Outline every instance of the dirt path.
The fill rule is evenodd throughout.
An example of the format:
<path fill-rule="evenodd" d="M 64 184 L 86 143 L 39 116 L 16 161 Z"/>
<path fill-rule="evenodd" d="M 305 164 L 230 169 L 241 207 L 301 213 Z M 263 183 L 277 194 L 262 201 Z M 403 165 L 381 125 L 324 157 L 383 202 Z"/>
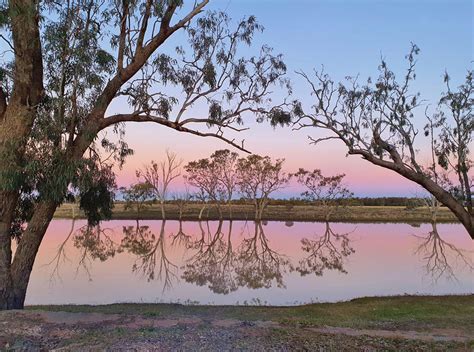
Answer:
<path fill-rule="evenodd" d="M 424 332 L 416 331 L 355 329 L 343 327 L 307 327 L 289 326 L 273 321 L 245 321 L 234 319 L 220 319 L 194 315 L 175 317 L 155 317 L 151 316 L 92 313 L 79 313 L 40 311 L 11 311 L 0 313 L 0 348 L 7 350 L 53 350 L 57 351 L 128 350 L 144 351 L 153 350 L 220 350 L 276 350 L 281 351 L 292 350 L 355 351 L 400 350 L 449 350 L 470 351 L 469 341 L 473 337 L 465 336 L 462 332 L 452 329 L 428 331 Z"/>

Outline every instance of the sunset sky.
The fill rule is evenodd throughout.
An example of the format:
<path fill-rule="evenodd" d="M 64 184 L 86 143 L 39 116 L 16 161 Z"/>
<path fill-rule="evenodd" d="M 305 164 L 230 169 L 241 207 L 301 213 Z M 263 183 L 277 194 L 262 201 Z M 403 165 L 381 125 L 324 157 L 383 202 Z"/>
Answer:
<path fill-rule="evenodd" d="M 446 69 L 453 78 L 453 85 L 460 84 L 473 61 L 473 1 L 437 1 L 333 0 L 329 1 L 309 0 L 288 1 L 278 0 L 222 0 L 211 2 L 209 9 L 225 10 L 233 19 L 239 19 L 246 15 L 255 15 L 266 30 L 256 38 L 253 48 L 243 50 L 245 54 L 256 54 L 260 45 L 265 43 L 283 54 L 294 89 L 294 95 L 305 104 L 311 104 L 308 86 L 293 72 L 300 70 L 307 72 L 324 65 L 325 71 L 338 81 L 349 75 L 360 74 L 361 78 L 376 76 L 380 57 L 384 57 L 396 72 L 402 76 L 405 62 L 404 57 L 410 47 L 411 42 L 416 43 L 421 49 L 417 67 L 417 79 L 413 85 L 429 103 L 435 104 L 444 88 L 442 80 L 443 73 Z M 347 174 L 347 183 L 357 196 L 412 196 L 420 192 L 416 186 L 397 175 L 372 165 L 356 156 L 346 157 L 346 152 L 341 143 L 334 141 L 316 146 L 309 145 L 307 137 L 310 132 L 314 137 L 318 132 L 307 129 L 296 133 L 289 128 L 272 129 L 268 124 L 257 124 L 247 115 L 246 126 L 251 128 L 235 137 L 245 140 L 245 146 L 255 153 L 286 159 L 285 169 L 290 172 L 296 171 L 300 166 L 308 169 L 321 168 L 325 174 L 342 173 Z M 208 156 L 215 150 L 230 147 L 223 142 L 184 134 L 154 124 L 127 124 L 127 140 L 136 153 L 129 158 L 123 169 L 118 171 L 118 182 L 121 187 L 135 181 L 135 170 L 151 160 L 160 160 L 167 148 L 177 153 L 185 162 Z M 300 192 L 296 186 L 290 186 L 278 196 L 296 196 Z M 179 45 L 183 37 L 175 36 L 166 44 L 169 49 Z M 421 129 L 424 124 L 423 107 L 416 118 Z M 127 109 L 119 103 L 110 108 L 113 112 Z M 425 142 L 420 134 L 419 146 L 422 150 Z M 175 190 L 180 188 L 176 183 Z"/>

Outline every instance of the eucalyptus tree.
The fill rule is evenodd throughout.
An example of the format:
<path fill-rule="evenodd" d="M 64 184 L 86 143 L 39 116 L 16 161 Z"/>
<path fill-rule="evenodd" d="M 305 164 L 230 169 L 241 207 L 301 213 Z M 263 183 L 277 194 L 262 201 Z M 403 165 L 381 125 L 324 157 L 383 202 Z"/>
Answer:
<path fill-rule="evenodd" d="M 140 183 L 133 184 L 128 187 L 121 187 L 120 190 L 123 196 L 125 202 L 124 206 L 124 210 L 131 210 L 135 212 L 136 219 L 137 221 L 141 219 L 142 212 L 145 208 L 149 206 L 155 201 L 154 196 L 153 187 L 150 183 L 146 182 L 138 182 Z"/>
<path fill-rule="evenodd" d="M 161 210 L 161 214 L 163 221 L 166 217 L 165 210 L 165 202 L 168 197 L 170 184 L 180 176 L 182 175 L 180 169 L 182 162 L 182 160 L 177 159 L 177 155 L 167 149 L 165 159 L 158 164 L 153 160 L 150 165 L 146 165 L 143 169 L 137 170 L 136 174 L 138 178 L 142 178 L 146 184 L 151 185 L 152 191 L 157 200 L 160 202 Z"/>
<path fill-rule="evenodd" d="M 216 175 L 218 171 L 218 166 L 207 158 L 189 162 L 184 168 L 187 173 L 186 178 L 186 182 L 197 189 L 196 198 L 202 201 L 204 205 L 201 209 L 199 216 L 200 220 L 207 201 L 213 202 L 217 209 L 220 217 L 222 220 L 222 215 L 221 204 L 224 198 L 224 190 Z"/>
<path fill-rule="evenodd" d="M 357 78 L 348 77 L 346 82 L 336 84 L 325 72 L 315 72 L 314 78 L 302 72 L 299 73 L 307 82 L 314 101 L 311 110 L 304 109 L 301 103 L 296 102 L 293 111 L 296 116 L 295 129 L 311 127 L 328 131 L 328 135 L 311 139 L 314 144 L 333 139 L 340 140 L 345 144 L 349 155 L 358 155 L 372 164 L 391 170 L 421 186 L 452 211 L 464 226 L 471 237 L 474 238 L 474 217 L 472 193 L 473 186 L 472 163 L 469 149 L 472 145 L 474 125 L 473 107 L 474 103 L 473 70 L 468 70 L 465 82 L 455 89 L 450 86 L 450 77 L 445 74 L 446 92 L 442 93 L 435 112 L 430 114 L 419 110 L 423 104 L 419 93 L 412 92 L 410 85 L 415 78 L 416 57 L 419 52 L 417 45 L 413 45 L 407 57 L 408 67 L 403 77 L 399 79 L 383 59 L 379 67 L 379 75 L 374 83 L 369 77 L 366 83 L 360 84 Z M 417 151 L 422 147 L 416 122 L 423 113 L 429 118 L 423 133 L 434 141 L 425 156 Z M 444 182 L 431 163 L 424 165 L 421 161 L 431 154 L 435 155 L 438 166 L 449 174 L 448 183 Z"/>
<path fill-rule="evenodd" d="M 332 176 L 324 176 L 320 170 L 316 169 L 310 172 L 304 169 L 300 168 L 297 173 L 293 174 L 299 184 L 305 187 L 305 191 L 301 195 L 306 199 L 315 203 L 324 208 L 325 220 L 327 223 L 330 219 L 330 217 L 337 208 L 353 195 L 351 191 L 343 184 L 343 180 L 346 174 L 340 174 Z"/>
<path fill-rule="evenodd" d="M 291 177 L 282 170 L 284 159 L 278 159 L 273 162 L 270 157 L 252 154 L 244 158 L 238 159 L 236 168 L 237 172 L 237 182 L 240 193 L 247 199 L 251 200 L 254 204 L 255 216 L 255 220 L 261 220 L 264 211 L 270 199 L 271 194 L 287 185 Z"/>
<path fill-rule="evenodd" d="M 202 13 L 209 1 L 162 0 L 158 1 L 36 0 L 11 0 L 0 4 L 0 40 L 8 42 L 2 46 L 0 78 L 0 309 L 22 308 L 30 275 L 38 249 L 55 211 L 70 192 L 79 197 L 81 206 L 92 225 L 109 216 L 114 185 L 113 163 L 121 164 L 131 151 L 124 139 L 124 122 L 151 123 L 194 135 L 219 139 L 243 150 L 244 144 L 227 137 L 227 130 L 239 131 L 246 113 L 253 113 L 259 120 L 283 114 L 283 106 L 271 102 L 269 95 L 273 86 L 286 87 L 284 76 L 286 69 L 281 57 L 264 45 L 253 58 L 240 55 L 241 45 L 250 45 L 254 37 L 262 28 L 253 15 L 235 23 L 223 12 Z M 22 229 L 17 236 L 18 244 L 14 257 L 11 249 L 13 229 Z M 177 49 L 166 51 L 162 45 L 169 42 Z M 106 138 L 105 129 L 116 138 Z M 200 106 L 199 115 L 192 106 Z M 119 103 L 121 113 L 114 113 Z M 178 43 L 173 38 L 185 38 Z"/>
<path fill-rule="evenodd" d="M 354 253 L 354 249 L 350 245 L 349 233 L 336 233 L 331 227 L 329 222 L 332 214 L 348 199 L 354 194 L 345 186 L 343 182 L 345 174 L 339 174 L 331 176 L 324 176 L 320 170 L 316 169 L 311 172 L 301 168 L 293 175 L 299 184 L 305 187 L 305 191 L 301 194 L 304 198 L 314 203 L 323 208 L 325 219 L 325 229 L 323 234 L 312 239 L 308 238 L 301 239 L 302 248 L 306 255 L 300 260 L 296 270 L 302 275 L 313 273 L 318 276 L 322 276 L 325 270 L 337 270 L 343 273 L 348 273 L 344 268 L 344 261 L 346 257 Z"/>
<path fill-rule="evenodd" d="M 232 219 L 232 199 L 236 194 L 238 189 L 237 184 L 238 181 L 236 169 L 237 164 L 237 160 L 239 156 L 237 152 L 232 152 L 227 149 L 215 151 L 210 157 L 213 163 L 216 165 L 217 175 L 216 175 L 221 185 L 224 195 L 224 201 L 228 204 L 229 218 Z"/>
<path fill-rule="evenodd" d="M 187 183 L 185 183 L 184 186 L 184 191 L 173 195 L 173 200 L 176 205 L 177 205 L 178 209 L 178 220 L 181 222 L 183 215 L 184 211 L 189 204 L 193 199 L 193 196 L 190 191 Z"/>
<path fill-rule="evenodd" d="M 188 174 L 187 179 L 191 185 L 199 189 L 200 193 L 205 194 L 207 199 L 209 199 L 215 203 L 221 219 L 222 215 L 221 203 L 225 203 L 228 207 L 229 217 L 232 218 L 232 205 L 231 201 L 237 190 L 237 178 L 236 167 L 238 154 L 227 149 L 215 151 L 209 158 L 202 159 L 188 163 L 185 168 Z"/>

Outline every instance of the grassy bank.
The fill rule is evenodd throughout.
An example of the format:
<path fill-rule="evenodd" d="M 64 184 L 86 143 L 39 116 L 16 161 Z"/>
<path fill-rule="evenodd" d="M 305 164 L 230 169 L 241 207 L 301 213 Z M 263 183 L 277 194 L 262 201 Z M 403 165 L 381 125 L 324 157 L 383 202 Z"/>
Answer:
<path fill-rule="evenodd" d="M 190 315 L 204 316 L 210 319 L 234 319 L 250 321 L 261 320 L 278 322 L 292 326 L 333 326 L 363 329 L 372 329 L 376 328 L 410 330 L 426 330 L 434 328 L 447 329 L 459 329 L 474 337 L 474 295 L 465 295 L 453 296 L 412 296 L 370 297 L 355 299 L 350 301 L 335 303 L 318 303 L 296 306 L 285 307 L 269 306 L 220 306 L 198 305 L 164 304 L 134 304 L 88 305 L 64 305 L 28 306 L 28 310 L 37 310 L 115 314 L 137 314 L 147 316 L 174 318 Z"/>
<path fill-rule="evenodd" d="M 423 223 L 430 222 L 431 216 L 429 209 L 425 207 L 419 207 L 411 209 L 401 206 L 349 206 L 338 208 L 331 217 L 331 221 L 338 222 L 364 222 Z M 263 220 L 288 221 L 324 221 L 325 213 L 321 207 L 309 205 L 269 205 L 264 214 Z M 232 220 L 253 220 L 254 213 L 252 205 L 243 205 L 239 204 L 232 207 Z M 202 206 L 198 204 L 189 204 L 183 209 L 181 220 L 198 220 Z M 117 203 L 114 208 L 113 219 L 136 219 L 137 215 L 133 210 L 125 210 L 123 203 Z M 140 219 L 161 219 L 161 211 L 158 204 L 154 204 L 143 210 L 140 214 Z M 66 204 L 58 209 L 55 215 L 56 218 L 72 218 L 72 207 L 76 208 L 75 215 L 80 218 L 84 216 L 74 205 Z M 175 204 L 165 204 L 167 220 L 180 220 L 179 207 Z M 438 214 L 438 222 L 443 223 L 458 221 L 447 208 L 441 208 Z M 206 220 L 217 220 L 219 215 L 215 206 L 209 206 L 204 210 L 202 218 Z M 228 209 L 224 207 L 223 216 L 226 221 L 230 219 Z"/>
<path fill-rule="evenodd" d="M 211 306 L 164 304 L 119 304 L 92 306 L 78 305 L 30 306 L 24 311 L 0 312 L 0 349 L 11 350 L 49 350 L 74 351 L 108 350 L 213 351 L 229 350 L 252 351 L 471 351 L 474 346 L 474 295 L 466 296 L 444 296 L 432 297 L 412 296 L 364 298 L 338 303 L 311 304 L 292 307 L 241 306 Z"/>

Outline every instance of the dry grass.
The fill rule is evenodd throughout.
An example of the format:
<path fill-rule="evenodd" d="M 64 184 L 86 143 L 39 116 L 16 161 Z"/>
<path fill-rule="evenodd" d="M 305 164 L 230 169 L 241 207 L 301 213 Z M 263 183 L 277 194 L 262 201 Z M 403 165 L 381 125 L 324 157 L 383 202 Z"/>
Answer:
<path fill-rule="evenodd" d="M 418 207 L 410 210 L 403 206 L 350 206 L 338 208 L 331 217 L 332 222 L 366 222 L 423 223 L 430 222 L 431 216 L 428 207 Z M 324 211 L 321 207 L 309 205 L 292 205 L 269 205 L 263 215 L 263 220 L 288 221 L 324 221 Z M 254 215 L 253 205 L 232 205 L 232 220 L 252 220 Z M 129 210 L 125 210 L 123 203 L 116 203 L 113 213 L 113 219 L 125 219 L 129 220 L 138 218 L 136 212 Z M 197 220 L 202 206 L 198 204 L 189 204 L 183 209 L 182 220 Z M 139 219 L 161 219 L 161 212 L 158 204 L 153 204 L 141 212 Z M 447 208 L 440 208 L 438 215 L 438 222 L 442 223 L 458 221 L 455 217 Z M 170 220 L 179 220 L 179 207 L 175 204 L 166 204 L 166 217 Z M 55 214 L 55 218 L 71 218 L 73 205 L 67 204 L 60 207 Z M 218 220 L 219 216 L 215 206 L 209 206 L 203 213 L 203 220 Z M 223 207 L 223 220 L 230 220 L 228 209 Z M 75 213 L 79 218 L 84 217 L 83 213 L 77 210 L 77 206 L 73 206 L 76 208 Z"/>

